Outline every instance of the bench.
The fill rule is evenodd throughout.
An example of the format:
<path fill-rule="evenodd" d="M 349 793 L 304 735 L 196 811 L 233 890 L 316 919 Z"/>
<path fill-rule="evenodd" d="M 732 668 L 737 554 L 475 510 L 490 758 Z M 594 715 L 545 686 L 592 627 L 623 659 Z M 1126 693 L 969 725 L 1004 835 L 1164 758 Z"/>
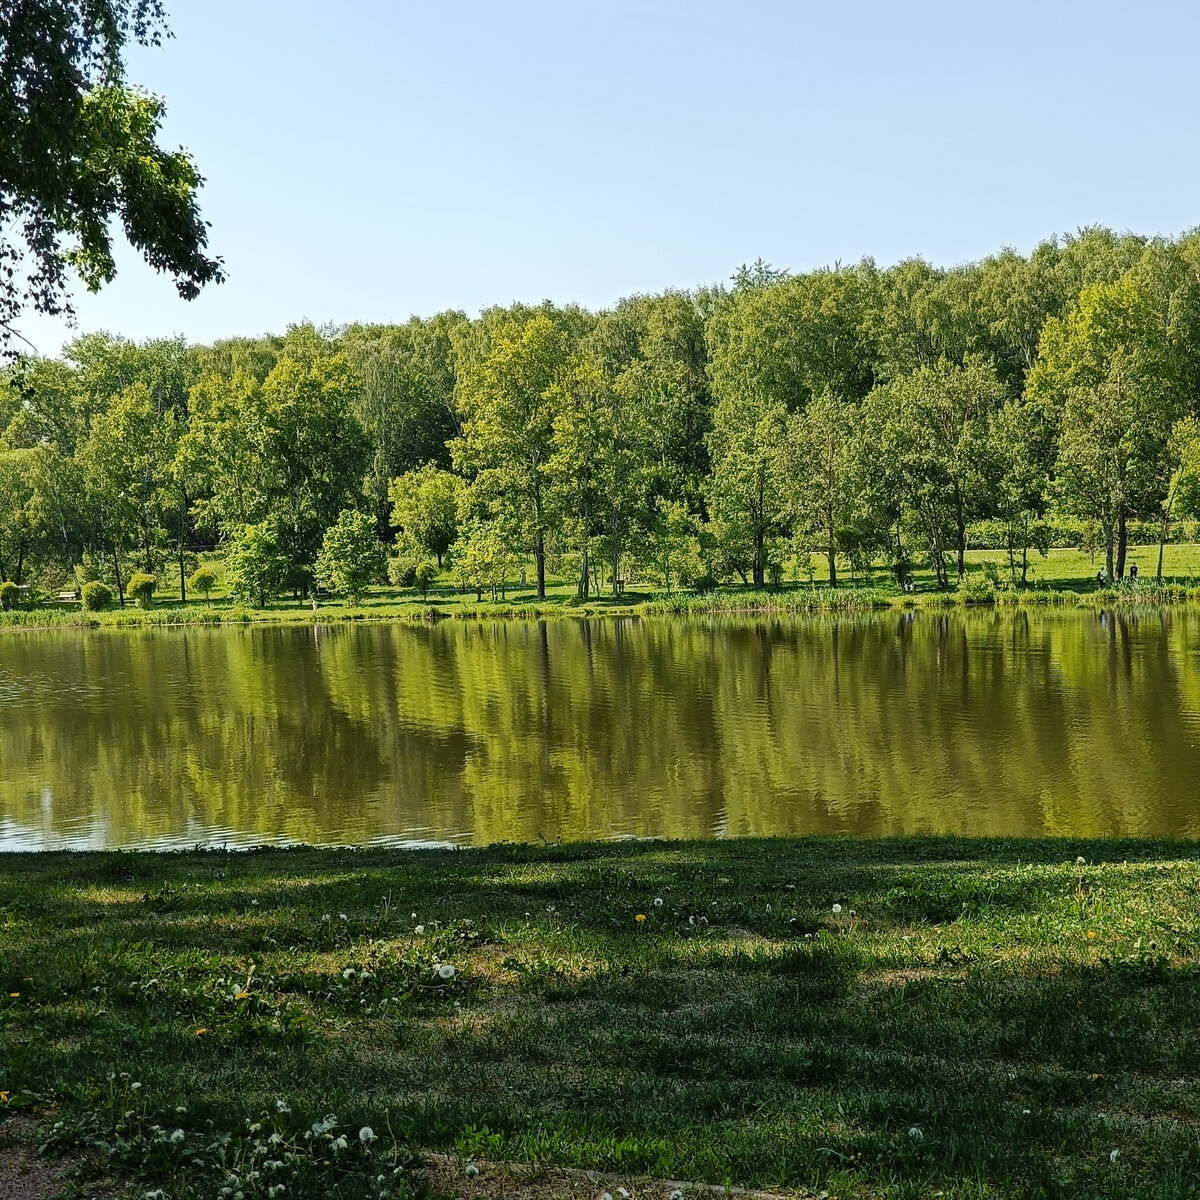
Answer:
<path fill-rule="evenodd" d="M 56 601 L 62 603 L 71 603 L 76 602 L 80 599 L 80 595 L 78 591 L 69 589 L 58 592 L 56 597 Z"/>

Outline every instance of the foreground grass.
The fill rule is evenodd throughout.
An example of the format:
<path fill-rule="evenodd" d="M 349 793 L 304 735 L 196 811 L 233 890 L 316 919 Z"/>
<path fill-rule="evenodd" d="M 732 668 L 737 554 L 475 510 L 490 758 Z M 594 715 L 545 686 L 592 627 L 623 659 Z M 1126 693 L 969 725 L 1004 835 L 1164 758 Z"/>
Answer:
<path fill-rule="evenodd" d="M 408 1151 L 616 1171 L 631 1177 L 725 1182 L 834 1196 L 1194 1196 L 1200 1186 L 1200 909 L 1200 848 L 1179 843 L 819 839 L 405 852 L 264 851 L 245 854 L 49 854 L 5 858 L 0 886 L 0 1112 L 35 1111 L 54 1148 L 87 1150 L 96 1168 L 176 1196 L 262 1195 L 289 1171 L 286 1196 L 404 1194 Z"/>
<path fill-rule="evenodd" d="M 298 624 L 374 621 L 425 621 L 442 618 L 474 619 L 613 616 L 747 612 L 795 613 L 968 605 L 1158 605 L 1200 601 L 1200 544 L 1168 545 L 1163 582 L 1156 584 L 1157 547 L 1131 547 L 1128 562 L 1138 564 L 1142 579 L 1137 584 L 1097 585 L 1095 558 L 1075 549 L 1056 549 L 1031 560 L 1028 588 L 995 588 L 984 576 L 984 565 L 993 563 L 1007 580 L 1007 557 L 1000 551 L 970 551 L 967 575 L 962 587 L 940 592 L 930 570 L 915 573 L 915 593 L 905 595 L 881 569 L 856 580 L 843 577 L 837 590 L 828 587 L 824 561 L 814 557 L 815 576 L 811 584 L 791 582 L 774 591 L 728 585 L 710 593 L 674 592 L 640 585 L 617 598 L 605 593 L 580 603 L 573 581 L 550 580 L 545 600 L 539 600 L 532 586 L 510 588 L 502 601 L 478 600 L 474 591 L 463 592 L 446 572 L 427 596 L 391 587 L 374 588 L 359 606 L 336 600 L 322 600 L 315 613 L 310 602 L 279 597 L 260 610 L 240 606 L 224 595 L 183 604 L 167 585 L 149 610 L 128 607 L 101 613 L 85 613 L 76 603 L 0 613 L 0 628 L 123 627 L 257 623 Z"/>

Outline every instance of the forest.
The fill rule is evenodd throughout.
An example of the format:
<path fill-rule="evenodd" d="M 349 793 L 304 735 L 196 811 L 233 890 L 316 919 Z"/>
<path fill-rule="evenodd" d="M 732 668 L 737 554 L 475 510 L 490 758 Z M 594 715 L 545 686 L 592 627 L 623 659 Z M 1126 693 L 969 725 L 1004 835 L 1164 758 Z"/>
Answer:
<path fill-rule="evenodd" d="M 902 584 L 918 562 L 947 590 L 963 581 L 969 548 L 1003 550 L 1006 587 L 1026 584 L 1031 554 L 1062 544 L 1091 549 L 1108 584 L 1123 578 L 1130 539 L 1160 544 L 1193 536 L 1200 484 L 1200 233 L 1152 238 L 1095 227 L 1041 242 L 1028 256 L 1007 248 L 981 261 L 945 268 L 914 258 L 883 269 L 870 260 L 794 274 L 758 260 L 721 285 L 629 297 L 604 312 L 547 303 L 489 308 L 473 319 L 455 310 L 394 325 L 292 326 L 285 333 L 191 345 L 181 338 L 138 343 L 101 332 L 76 337 L 58 357 L 20 356 L 5 370 L 0 396 L 0 598 L 7 608 L 76 587 L 96 606 L 151 596 L 167 579 L 182 599 L 213 590 L 219 570 L 231 594 L 251 605 L 326 589 L 356 602 L 376 582 L 425 590 L 439 577 L 494 598 L 520 580 L 544 597 L 548 573 L 574 581 L 580 599 L 643 582 L 669 592 L 738 582 L 760 588 L 813 577 L 815 555 L 828 585 L 883 567 Z"/>

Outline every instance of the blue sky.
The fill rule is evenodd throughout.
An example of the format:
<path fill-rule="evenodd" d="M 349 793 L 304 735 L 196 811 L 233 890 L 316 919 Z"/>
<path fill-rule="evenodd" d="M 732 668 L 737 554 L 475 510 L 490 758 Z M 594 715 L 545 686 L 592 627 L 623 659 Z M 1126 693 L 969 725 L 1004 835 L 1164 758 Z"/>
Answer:
<path fill-rule="evenodd" d="M 1175 233 L 1200 222 L 1200 74 L 1195 65 L 1200 6 L 1182 3 L 785 2 L 684 0 L 513 0 L 503 3 L 360 0 L 167 0 L 175 38 L 161 49 L 132 52 L 129 77 L 168 99 L 167 144 L 188 146 L 208 180 L 202 198 L 214 250 L 225 258 L 230 280 L 189 304 L 131 253 L 119 256 L 120 277 L 97 297 L 79 296 L 79 330 L 107 329 L 136 338 L 181 333 L 193 340 L 281 330 L 290 322 L 404 321 L 410 314 L 545 298 L 602 307 L 629 293 L 717 281 L 756 256 L 795 270 L 870 255 L 883 264 L 916 254 L 947 265 L 1096 222 L 1146 233 Z M 29 319 L 23 329 L 43 352 L 55 352 L 68 332 L 57 322 Z"/>

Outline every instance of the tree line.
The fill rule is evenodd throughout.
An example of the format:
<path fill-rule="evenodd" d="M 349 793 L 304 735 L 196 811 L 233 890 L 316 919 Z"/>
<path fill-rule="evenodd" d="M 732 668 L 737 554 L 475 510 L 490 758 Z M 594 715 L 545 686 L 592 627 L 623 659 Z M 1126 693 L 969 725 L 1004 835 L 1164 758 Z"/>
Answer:
<path fill-rule="evenodd" d="M 23 356 L 7 370 L 0 388 L 0 579 L 49 587 L 68 579 L 107 579 L 123 601 L 129 576 L 177 572 L 184 598 L 200 551 L 220 550 L 232 588 L 253 603 L 326 585 L 355 598 L 376 577 L 427 588 L 437 569 L 451 569 L 463 588 L 500 595 L 528 570 L 543 598 L 548 573 L 570 574 L 581 598 L 643 578 L 670 589 L 739 580 L 762 587 L 824 556 L 830 584 L 882 560 L 903 580 L 915 561 L 928 562 L 942 588 L 965 575 L 967 548 L 983 543 L 1006 550 L 1013 584 L 1025 582 L 1031 549 L 1044 549 L 1069 525 L 1103 554 L 1105 578 L 1122 579 L 1131 523 L 1151 522 L 1165 541 L 1175 521 L 1200 510 L 1200 234 L 1155 239 L 1096 228 L 948 269 L 915 258 L 885 269 L 870 261 L 794 274 L 757 261 L 720 286 L 631 297 L 602 313 L 547 303 L 440 314 L 400 325 L 292 326 L 285 334 L 190 345 L 180 338 L 139 343 L 101 333 L 77 337 L 58 358 Z"/>

